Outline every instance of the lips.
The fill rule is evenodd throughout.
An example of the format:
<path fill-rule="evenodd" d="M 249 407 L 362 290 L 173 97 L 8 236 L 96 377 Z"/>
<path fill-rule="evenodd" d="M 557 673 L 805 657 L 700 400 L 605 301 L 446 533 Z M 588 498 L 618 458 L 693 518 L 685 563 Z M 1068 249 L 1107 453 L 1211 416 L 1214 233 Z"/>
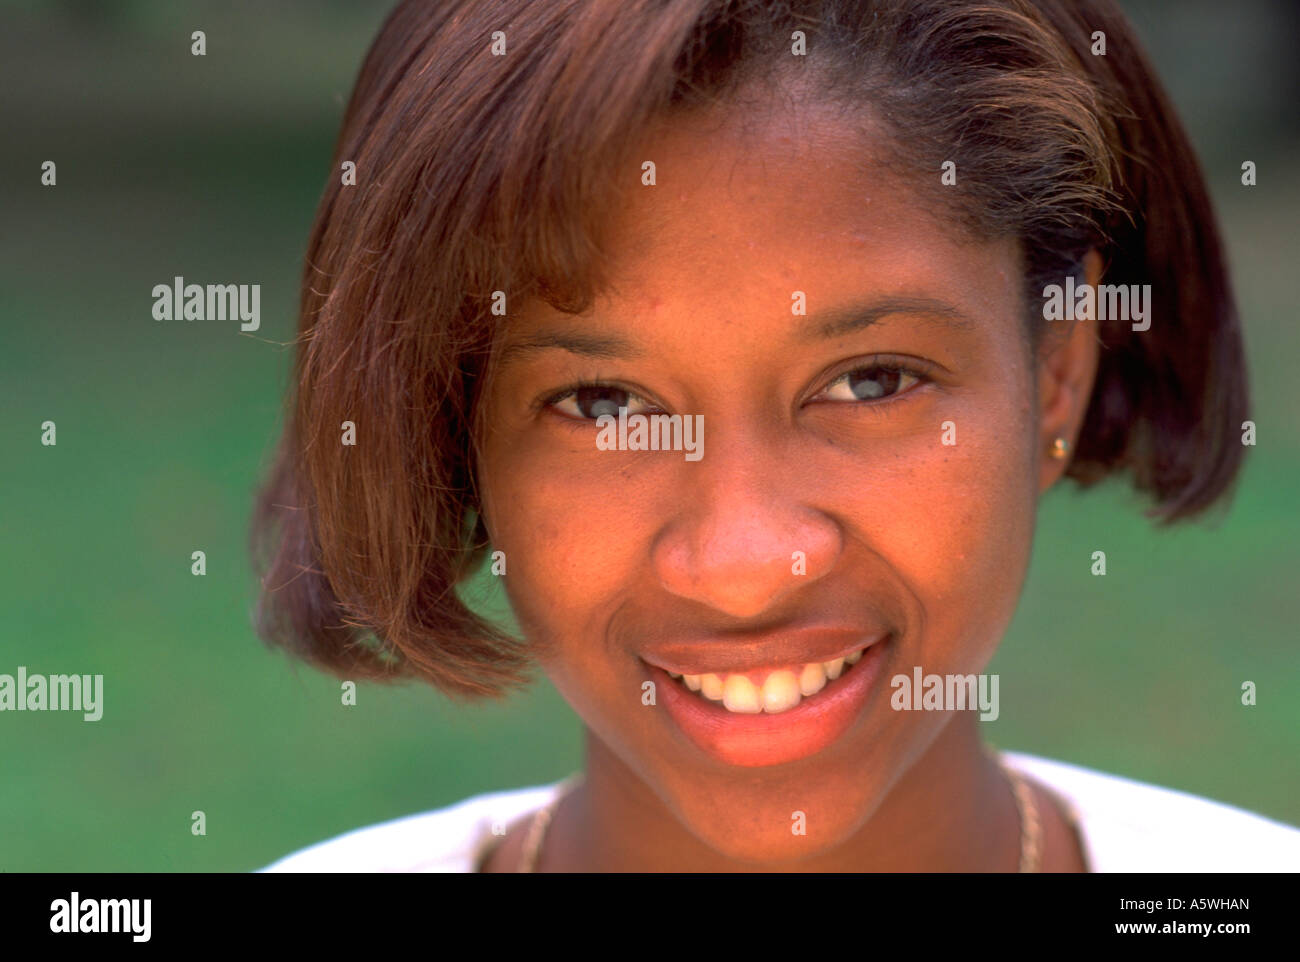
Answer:
<path fill-rule="evenodd" d="M 681 681 L 687 689 L 711 701 L 720 702 L 730 711 L 745 713 L 777 713 L 795 708 L 805 697 L 810 697 L 841 677 L 846 667 L 852 667 L 864 653 L 865 645 L 846 657 L 765 671 L 677 676 L 672 672 L 668 673 Z"/>
<path fill-rule="evenodd" d="M 717 637 L 655 645 L 641 652 L 642 660 L 671 674 L 685 675 L 765 673 L 774 669 L 845 658 L 884 639 L 888 633 L 884 628 L 821 628 L 809 627 L 749 638 Z"/>
<path fill-rule="evenodd" d="M 669 657 L 658 652 L 644 659 L 660 694 L 659 701 L 678 733 L 700 750 L 727 764 L 746 767 L 774 765 L 798 760 L 824 750 L 848 730 L 860 714 L 877 677 L 891 636 L 883 632 L 866 639 L 860 631 L 853 633 L 854 640 L 837 649 L 836 639 L 824 633 L 807 633 L 777 654 L 769 651 L 770 640 L 734 648 L 721 639 L 695 665 L 717 669 L 700 675 L 765 677 L 792 664 L 828 661 L 841 657 L 837 650 L 851 654 L 866 647 L 860 659 L 844 668 L 842 676 L 801 699 L 793 707 L 766 711 L 743 704 L 729 708 L 690 690 L 683 679 L 674 678 L 672 674 L 693 675 L 697 672 L 677 670 L 692 667 L 684 650 L 674 651 L 671 671 L 661 665 Z M 755 664 L 758 656 L 769 658 L 765 665 Z"/>

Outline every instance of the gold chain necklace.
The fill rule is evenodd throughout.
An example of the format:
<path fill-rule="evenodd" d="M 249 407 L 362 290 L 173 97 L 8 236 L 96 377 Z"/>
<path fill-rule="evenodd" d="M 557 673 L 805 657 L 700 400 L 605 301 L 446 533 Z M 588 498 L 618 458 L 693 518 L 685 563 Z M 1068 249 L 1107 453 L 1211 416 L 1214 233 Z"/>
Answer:
<path fill-rule="evenodd" d="M 1009 780 L 1014 794 L 1020 826 L 1020 851 L 1018 871 L 1022 873 L 1038 873 L 1041 856 L 1041 827 L 1036 799 L 1032 790 L 1021 774 L 1009 766 L 999 753 L 992 756 Z M 539 852 L 557 805 L 583 780 L 583 773 L 578 772 L 561 782 L 553 799 L 538 812 L 530 824 L 517 871 L 521 873 L 534 872 Z"/>
<path fill-rule="evenodd" d="M 565 779 L 559 786 L 553 799 L 537 813 L 530 825 L 517 871 L 521 873 L 534 872 L 538 854 L 546 831 L 556 808 L 561 800 L 583 781 L 583 773 L 578 772 Z"/>

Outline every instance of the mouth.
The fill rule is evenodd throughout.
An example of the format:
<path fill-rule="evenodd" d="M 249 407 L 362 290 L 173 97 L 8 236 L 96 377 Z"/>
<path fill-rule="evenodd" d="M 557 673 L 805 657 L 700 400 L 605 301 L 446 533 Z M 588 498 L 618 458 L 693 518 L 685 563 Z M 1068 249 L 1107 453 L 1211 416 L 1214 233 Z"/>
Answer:
<path fill-rule="evenodd" d="M 765 766 L 800 760 L 823 750 L 840 738 L 859 717 L 881 669 L 892 634 L 874 638 L 831 660 L 730 672 L 717 671 L 694 674 L 646 664 L 661 696 L 659 701 L 677 732 L 695 746 L 725 764 L 747 767 Z"/>
<path fill-rule="evenodd" d="M 720 703 L 727 711 L 740 714 L 781 713 L 796 708 L 805 697 L 811 697 L 842 677 L 845 671 L 859 661 L 867 649 L 866 645 L 847 655 L 823 662 L 812 662 L 790 667 L 754 671 L 695 674 L 679 674 L 668 670 L 668 675 L 688 690 L 711 702 Z"/>

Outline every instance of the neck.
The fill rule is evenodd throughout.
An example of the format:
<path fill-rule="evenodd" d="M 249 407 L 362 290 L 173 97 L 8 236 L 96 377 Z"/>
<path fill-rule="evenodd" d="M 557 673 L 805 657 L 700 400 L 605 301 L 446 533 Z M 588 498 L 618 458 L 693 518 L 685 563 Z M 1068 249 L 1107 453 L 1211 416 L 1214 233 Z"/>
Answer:
<path fill-rule="evenodd" d="M 544 846 L 544 870 L 568 872 L 825 872 L 908 871 L 964 872 L 1015 871 L 1018 865 L 1020 829 L 1013 793 L 998 765 L 982 749 L 976 718 L 963 712 L 948 723 L 931 744 L 887 792 L 867 822 L 845 842 L 793 862 L 741 862 L 718 853 L 695 837 L 657 794 L 587 729 L 585 781 L 558 807 Z"/>

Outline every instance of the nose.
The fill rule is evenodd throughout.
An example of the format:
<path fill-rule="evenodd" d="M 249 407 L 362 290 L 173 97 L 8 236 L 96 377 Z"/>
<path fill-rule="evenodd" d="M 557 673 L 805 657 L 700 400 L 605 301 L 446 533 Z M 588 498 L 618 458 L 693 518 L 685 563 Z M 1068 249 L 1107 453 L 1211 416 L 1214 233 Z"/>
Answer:
<path fill-rule="evenodd" d="M 662 585 L 677 596 L 706 604 L 737 619 L 761 615 L 790 593 L 817 580 L 832 570 L 844 546 L 840 523 L 815 505 L 818 487 L 806 464 L 775 450 L 769 440 L 715 431 L 712 446 L 701 460 L 683 467 L 690 477 L 682 507 L 660 531 L 653 548 L 653 564 Z"/>

